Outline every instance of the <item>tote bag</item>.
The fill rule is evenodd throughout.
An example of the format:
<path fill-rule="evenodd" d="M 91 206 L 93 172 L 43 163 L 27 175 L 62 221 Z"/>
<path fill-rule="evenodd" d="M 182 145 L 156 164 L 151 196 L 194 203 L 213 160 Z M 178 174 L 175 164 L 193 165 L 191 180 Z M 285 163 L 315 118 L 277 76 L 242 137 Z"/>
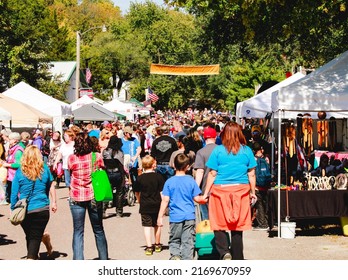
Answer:
<path fill-rule="evenodd" d="M 112 189 L 108 176 L 105 170 L 97 168 L 95 168 L 96 156 L 96 155 L 93 151 L 92 156 L 92 171 L 91 176 L 94 193 L 95 200 L 98 202 L 104 202 L 111 201 L 113 200 L 113 196 Z"/>
<path fill-rule="evenodd" d="M 33 185 L 32 186 L 31 191 L 28 196 L 28 197 L 18 200 L 15 205 L 13 210 L 11 212 L 9 220 L 14 225 L 18 225 L 22 223 L 25 218 L 26 217 L 28 204 L 31 196 L 32 195 L 35 184 L 35 181 L 33 181 Z"/>
<path fill-rule="evenodd" d="M 16 201 L 18 202 L 15 204 L 14 208 L 11 212 L 10 218 L 10 222 L 14 225 L 18 225 L 22 223 L 22 222 L 25 218 L 27 211 L 27 207 L 28 201 L 27 203 L 27 198 L 23 198 L 23 199 Z"/>

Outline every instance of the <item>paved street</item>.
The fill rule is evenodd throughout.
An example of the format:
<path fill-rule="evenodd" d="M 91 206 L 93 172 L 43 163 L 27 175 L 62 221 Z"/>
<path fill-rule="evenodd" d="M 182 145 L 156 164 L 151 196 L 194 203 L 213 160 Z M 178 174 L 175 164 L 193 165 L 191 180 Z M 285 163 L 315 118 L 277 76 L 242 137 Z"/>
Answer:
<path fill-rule="evenodd" d="M 249 231 L 244 234 L 244 247 L 245 258 L 251 260 L 348 260 L 348 237 L 345 237 L 341 234 L 321 234 L 318 236 L 312 236 L 299 234 L 293 239 L 281 239 L 277 238 L 277 232 L 271 232 L 276 237 L 269 237 L 268 233 L 263 231 Z M 114 208 L 107 210 L 109 217 L 104 220 L 104 224 L 108 242 L 110 259 L 115 260 L 165 260 L 169 259 L 168 241 L 168 217 L 165 217 L 166 220 L 162 235 L 162 242 L 165 246 L 161 253 L 155 253 L 151 256 L 145 256 L 144 251 L 145 242 L 138 209 L 139 205 L 131 207 L 126 206 L 124 210 L 126 216 L 122 218 L 117 218 L 113 216 Z M 54 249 L 53 259 L 57 260 L 72 260 L 72 251 L 71 247 L 72 239 L 72 220 L 67 200 L 68 196 L 68 190 L 64 188 L 57 189 L 58 203 L 58 212 L 52 215 L 48 226 Z M 26 254 L 24 234 L 20 226 L 12 226 L 8 219 L 9 211 L 9 205 L 0 205 L 0 259 L 5 260 L 18 260 L 23 258 Z M 97 258 L 97 251 L 95 246 L 94 237 L 88 219 L 86 219 L 85 234 L 85 258 L 91 260 Z M 44 245 L 41 245 L 40 254 L 42 258 L 46 258 Z"/>

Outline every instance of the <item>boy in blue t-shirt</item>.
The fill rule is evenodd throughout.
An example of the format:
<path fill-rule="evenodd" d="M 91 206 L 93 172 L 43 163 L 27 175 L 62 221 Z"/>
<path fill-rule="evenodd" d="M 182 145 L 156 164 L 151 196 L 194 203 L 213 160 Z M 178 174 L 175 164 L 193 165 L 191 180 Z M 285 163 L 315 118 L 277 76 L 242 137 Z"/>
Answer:
<path fill-rule="evenodd" d="M 178 154 L 174 160 L 174 165 L 177 173 L 166 181 L 162 193 L 162 200 L 157 222 L 157 226 L 163 226 L 163 217 L 166 209 L 169 203 L 169 219 L 170 225 L 169 248 L 171 257 L 170 260 L 192 260 L 194 255 L 195 235 L 195 211 L 194 200 L 198 203 L 203 203 L 202 195 L 200 197 L 201 190 L 191 175 L 186 174 L 190 164 L 190 160 L 188 156 L 184 154 Z"/>

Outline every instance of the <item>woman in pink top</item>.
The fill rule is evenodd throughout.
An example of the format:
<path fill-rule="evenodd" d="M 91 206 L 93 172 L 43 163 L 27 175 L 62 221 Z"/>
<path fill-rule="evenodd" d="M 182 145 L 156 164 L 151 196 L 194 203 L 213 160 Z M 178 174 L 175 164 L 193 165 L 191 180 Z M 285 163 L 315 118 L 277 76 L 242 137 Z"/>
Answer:
<path fill-rule="evenodd" d="M 70 209 L 72 214 L 74 231 L 73 234 L 73 260 L 84 260 L 84 228 L 86 211 L 88 213 L 95 237 L 99 258 L 101 260 L 108 260 L 108 251 L 106 238 L 103 226 L 103 208 L 102 202 L 95 202 L 91 179 L 92 167 L 92 158 L 93 144 L 87 133 L 78 133 L 75 139 L 74 154 L 69 156 L 68 161 L 68 167 L 71 173 L 70 194 Z M 104 166 L 102 157 L 100 153 L 96 153 L 96 165 L 103 168 Z"/>

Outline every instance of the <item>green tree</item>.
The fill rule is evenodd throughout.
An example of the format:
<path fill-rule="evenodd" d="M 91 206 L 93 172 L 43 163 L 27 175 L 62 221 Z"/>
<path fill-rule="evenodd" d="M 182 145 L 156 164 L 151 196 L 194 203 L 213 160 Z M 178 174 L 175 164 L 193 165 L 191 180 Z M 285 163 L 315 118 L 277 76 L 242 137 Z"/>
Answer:
<path fill-rule="evenodd" d="M 136 32 L 142 37 L 144 49 L 150 57 L 150 62 L 147 66 L 149 69 L 150 63 L 157 63 L 175 65 L 187 65 L 194 64 L 196 53 L 195 47 L 192 41 L 194 37 L 195 31 L 194 20 L 192 16 L 183 13 L 162 8 L 150 1 L 148 1 L 143 4 L 132 4 L 126 18 L 130 22 L 131 32 Z M 167 107 L 172 108 L 182 107 L 189 98 L 195 95 L 196 88 L 194 78 L 190 77 L 151 75 L 146 74 L 143 78 L 132 81 L 131 93 L 138 98 L 143 98 L 144 94 L 144 89 L 149 85 L 161 99 L 153 106 L 161 108 Z M 135 86 L 134 82 L 138 83 Z"/>
<path fill-rule="evenodd" d="M 228 107 L 232 108 L 236 96 L 243 100 L 253 94 L 255 85 L 270 80 L 275 80 L 279 81 L 285 78 L 284 73 L 300 66 L 307 68 L 317 68 L 346 50 L 348 35 L 346 1 L 341 0 L 329 1 L 312 0 L 308 1 L 290 1 L 278 0 L 266 1 L 218 0 L 214 1 L 198 0 L 168 0 L 167 3 L 172 6 L 185 8 L 196 17 L 196 26 L 200 33 L 195 42 L 200 48 L 198 52 L 202 58 L 206 59 L 219 57 L 219 62 L 222 66 L 221 77 L 214 79 L 220 83 L 214 86 L 219 92 L 215 93 L 209 89 L 208 83 L 204 88 L 208 95 L 217 99 L 222 95 Z"/>
<path fill-rule="evenodd" d="M 264 46 L 276 44 L 280 45 L 285 56 L 289 59 L 306 67 L 318 67 L 346 50 L 348 25 L 347 17 L 348 13 L 345 0 L 335 0 L 327 1 L 315 0 L 303 1 L 299 0 L 293 1 L 276 0 L 266 1 L 261 0 L 251 1 L 233 0 L 229 1 L 225 0 L 208 1 L 204 0 L 166 0 L 171 5 L 184 7 L 201 19 L 206 18 L 207 34 L 212 34 L 214 29 L 219 32 L 215 32 L 222 35 L 231 34 L 222 38 L 223 42 L 222 46 L 230 43 L 244 42 L 260 44 Z M 220 43 L 221 36 L 217 36 L 212 42 Z"/>
<path fill-rule="evenodd" d="M 123 81 L 131 81 L 130 91 L 132 96 L 142 101 L 144 100 L 144 91 L 149 86 L 159 95 L 160 99 L 155 105 L 161 107 L 181 107 L 189 97 L 194 95 L 195 85 L 192 77 L 184 77 L 149 75 L 150 63 L 162 63 L 178 65 L 194 63 L 195 51 L 192 42 L 195 27 L 193 23 L 193 17 L 185 14 L 164 9 L 150 1 L 143 3 L 135 3 L 131 4 L 129 12 L 126 16 L 113 23 L 110 28 L 110 33 L 95 37 L 88 53 L 89 63 L 97 72 L 93 86 L 100 94 L 105 93 L 110 97 L 112 89 L 116 87 L 120 89 Z M 114 82 L 117 75 L 120 82 L 111 86 L 109 78 Z"/>
<path fill-rule="evenodd" d="M 35 87 L 38 87 L 38 80 L 42 78 L 47 80 L 47 67 L 51 57 L 55 58 L 59 57 L 55 51 L 58 50 L 62 53 L 65 49 L 64 38 L 60 37 L 61 33 L 55 15 L 47 8 L 50 1 L 42 0 L 33 1 L 25 0 L 9 0 L 0 2 L 1 33 L 0 52 L 0 71 L 1 69 L 0 83 L 2 90 L 12 86 L 21 81 L 24 81 Z M 59 47 L 56 40 L 60 40 Z"/>

